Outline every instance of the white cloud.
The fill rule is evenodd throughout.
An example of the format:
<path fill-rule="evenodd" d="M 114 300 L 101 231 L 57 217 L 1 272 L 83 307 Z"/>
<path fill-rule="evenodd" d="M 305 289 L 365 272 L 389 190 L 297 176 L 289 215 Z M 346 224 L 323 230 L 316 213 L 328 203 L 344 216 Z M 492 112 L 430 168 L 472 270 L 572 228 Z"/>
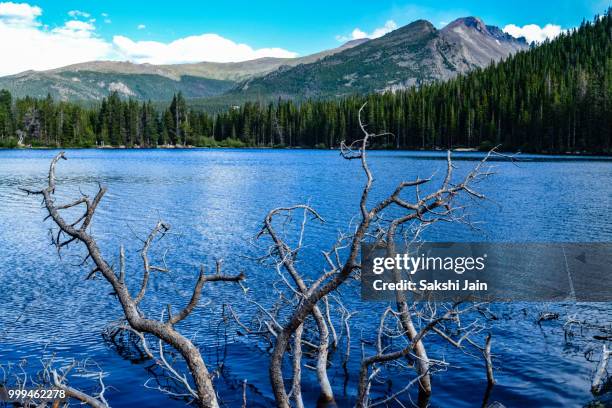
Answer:
<path fill-rule="evenodd" d="M 350 36 L 336 36 L 337 41 L 345 41 L 359 39 L 368 38 L 372 39 L 381 37 L 386 34 L 394 30 L 398 27 L 396 22 L 392 20 L 388 20 L 383 26 L 375 29 L 370 33 L 365 32 L 357 27 L 352 31 Z"/>
<path fill-rule="evenodd" d="M 368 36 L 368 34 L 360 29 L 359 28 L 355 28 L 352 32 L 350 37 L 346 39 L 358 39 L 367 38 Z"/>
<path fill-rule="evenodd" d="M 535 24 L 529 24 L 522 27 L 512 24 L 504 26 L 503 31 L 517 38 L 525 37 L 528 42 L 533 42 L 540 43 L 548 39 L 552 39 L 558 36 L 563 31 L 559 25 L 548 24 L 543 27 L 541 27 Z"/>
<path fill-rule="evenodd" d="M 298 54 L 279 48 L 269 48 L 255 49 L 245 44 L 240 44 L 215 34 L 203 34 L 195 36 L 190 36 L 167 43 L 152 41 L 134 41 L 124 36 L 115 36 L 112 41 L 120 55 L 125 59 L 139 63 L 166 64 L 207 61 L 216 62 L 234 62 L 266 57 L 274 57 L 293 58 Z"/>
<path fill-rule="evenodd" d="M 51 30 L 51 33 L 61 35 L 67 37 L 79 38 L 88 39 L 93 39 L 93 33 L 96 27 L 91 23 L 85 22 L 78 20 L 67 21 L 63 26 Z"/>
<path fill-rule="evenodd" d="M 368 37 L 373 39 L 381 37 L 390 32 L 396 29 L 397 29 L 397 25 L 395 21 L 391 20 L 388 20 L 383 27 L 376 28 Z"/>
<path fill-rule="evenodd" d="M 89 13 L 78 10 L 72 10 L 68 12 L 68 14 L 69 16 L 75 18 L 83 17 L 84 18 L 88 18 L 92 16 Z"/>
<path fill-rule="evenodd" d="M 79 17 L 88 18 L 81 14 L 73 13 L 74 17 L 59 27 L 51 28 L 41 22 L 39 18 L 42 14 L 41 8 L 24 3 L 0 2 L 0 55 L 9 55 L 0 64 L 0 76 L 14 74 L 28 70 L 44 70 L 92 60 L 127 60 L 138 63 L 145 62 L 159 64 L 207 61 L 223 62 L 240 61 L 264 57 L 294 57 L 298 54 L 279 48 L 267 48 L 255 49 L 246 44 L 241 44 L 212 33 L 185 37 L 167 43 L 152 41 L 136 41 L 121 35 L 114 36 L 112 43 L 98 36 L 93 18 L 86 21 L 75 19 Z M 107 14 L 102 14 L 103 18 L 110 21 Z"/>
<path fill-rule="evenodd" d="M 62 26 L 49 30 L 35 21 L 28 25 L 12 25 L 0 20 L 0 39 L 11 39 L 11 41 L 0 40 L 0 55 L 8 55 L 12 57 L 4 59 L 0 67 L 0 75 L 12 74 L 28 70 L 43 70 L 95 59 L 110 55 L 112 51 L 110 44 L 95 36 L 93 32 L 94 28 L 90 23 L 74 20 L 69 21 Z"/>
<path fill-rule="evenodd" d="M 142 30 L 146 28 L 146 25 L 144 24 L 139 24 L 137 27 L 138 30 Z"/>
<path fill-rule="evenodd" d="M 91 31 L 95 30 L 95 26 L 91 23 L 85 22 L 78 20 L 72 20 L 65 23 L 64 28 L 71 31 Z"/>
<path fill-rule="evenodd" d="M 41 8 L 36 6 L 32 6 L 26 3 L 1 2 L 0 5 L 0 23 L 6 25 L 11 25 L 28 26 L 38 24 L 34 21 L 42 14 Z"/>

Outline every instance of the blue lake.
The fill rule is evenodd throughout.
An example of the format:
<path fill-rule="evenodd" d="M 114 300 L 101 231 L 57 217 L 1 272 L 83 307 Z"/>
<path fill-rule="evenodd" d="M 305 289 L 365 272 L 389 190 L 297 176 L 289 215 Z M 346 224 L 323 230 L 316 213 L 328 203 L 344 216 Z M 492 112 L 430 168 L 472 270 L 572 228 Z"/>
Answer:
<path fill-rule="evenodd" d="M 128 279 L 136 285 L 142 272 L 139 255 L 140 241 L 160 218 L 172 225 L 172 233 L 155 248 L 157 263 L 164 252 L 171 272 L 154 276 L 143 309 L 157 317 L 171 299 L 177 308 L 187 301 L 201 263 L 211 270 L 216 259 L 224 259 L 225 273 L 245 270 L 249 295 L 266 303 L 271 283 L 278 278 L 275 271 L 255 261 L 265 253 L 267 241 L 255 240 L 267 211 L 275 207 L 308 202 L 327 222 L 309 224 L 301 266 L 308 277 L 316 276 L 323 262 L 319 251 L 330 248 L 339 232 L 349 232 L 351 220 L 359 215 L 358 200 L 364 179 L 358 162 L 342 160 L 336 151 L 287 150 L 69 150 L 58 168 L 58 196 L 69 200 L 81 190 L 94 194 L 99 181 L 109 189 L 94 219 L 92 231 L 109 260 L 117 261 L 120 244 L 125 245 L 128 258 Z M 150 376 L 145 363 L 135 364 L 119 356 L 101 337 L 105 326 L 122 315 L 106 281 L 86 281 L 87 270 L 78 265 L 82 253 L 77 246 L 59 257 L 49 238 L 49 223 L 37 197 L 27 196 L 18 187 L 43 187 L 50 160 L 58 151 L 44 150 L 0 150 L 0 364 L 15 371 L 21 361 L 25 372 L 33 374 L 42 368 L 40 359 L 54 356 L 57 367 L 72 359 L 91 359 L 106 373 L 107 397 L 111 406 L 181 406 L 185 404 L 143 386 Z M 438 241 L 567 242 L 612 242 L 612 161 L 601 158 L 570 158 L 524 155 L 520 162 L 492 161 L 496 174 L 478 186 L 489 200 L 470 203 L 470 218 L 479 229 L 444 222 L 429 229 L 425 238 Z M 591 374 L 597 363 L 588 359 L 591 348 L 597 354 L 602 345 L 589 334 L 565 340 L 563 325 L 567 316 L 610 327 L 610 304 L 508 304 L 495 306 L 499 319 L 492 323 L 497 384 L 488 399 L 509 406 L 583 406 L 592 399 L 589 391 Z M 252 338 L 236 335 L 237 326 L 222 321 L 223 304 L 230 304 L 246 320 L 253 312 L 238 286 L 214 284 L 205 288 L 201 307 L 179 327 L 199 345 L 211 370 L 223 362 L 217 382 L 220 398 L 227 407 L 242 405 L 242 381 L 247 378 L 249 406 L 273 406 L 273 400 L 267 374 L 268 356 L 265 346 Z M 483 362 L 432 339 L 429 355 L 452 364 L 434 377 L 433 406 L 468 407 L 481 405 L 486 386 Z M 373 200 L 391 192 L 399 181 L 442 175 L 446 164 L 444 153 L 372 151 L 368 154 L 375 177 Z M 347 304 L 359 313 L 353 321 L 355 334 L 378 325 L 377 311 L 385 306 L 359 302 L 357 287 L 348 287 Z M 330 372 L 340 407 L 350 405 L 355 395 L 356 370 L 346 384 L 342 371 L 333 360 Z M 315 404 L 318 390 L 313 373 L 305 370 L 304 391 L 308 407 Z M 474 165 L 478 153 L 455 153 L 458 174 Z M 535 324 L 540 311 L 553 311 L 562 315 L 559 320 Z M 94 380 L 76 377 L 71 384 L 90 390 L 97 388 Z M 397 390 L 415 375 L 412 371 L 395 373 Z M 355 343 L 353 368 L 357 369 L 360 349 Z M 409 404 L 415 393 L 403 395 L 402 403 Z M 388 384 L 378 384 L 373 391 L 384 392 Z"/>

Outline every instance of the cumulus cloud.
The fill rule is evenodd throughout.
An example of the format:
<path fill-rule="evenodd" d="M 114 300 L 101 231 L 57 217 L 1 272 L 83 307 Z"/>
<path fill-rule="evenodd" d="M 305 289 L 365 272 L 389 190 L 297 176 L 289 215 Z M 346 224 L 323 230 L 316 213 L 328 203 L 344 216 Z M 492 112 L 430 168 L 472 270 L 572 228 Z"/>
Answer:
<path fill-rule="evenodd" d="M 339 41 L 345 41 L 358 39 L 369 38 L 371 39 L 378 38 L 394 30 L 398 27 L 396 22 L 392 20 L 388 20 L 383 26 L 375 29 L 370 33 L 364 31 L 357 27 L 352 31 L 350 36 L 338 36 L 335 38 Z"/>
<path fill-rule="evenodd" d="M 504 26 L 503 31 L 517 38 L 525 37 L 528 42 L 533 42 L 540 43 L 548 39 L 553 39 L 559 35 L 563 31 L 559 25 L 548 24 L 543 27 L 535 24 L 529 24 L 522 27 L 512 24 Z"/>
<path fill-rule="evenodd" d="M 11 58 L 5 58 L 0 65 L 0 75 L 11 74 L 31 69 L 42 70 L 98 58 L 111 52 L 109 44 L 94 35 L 95 27 L 89 22 L 74 20 L 67 21 L 64 25 L 51 29 L 44 26 L 38 19 L 42 14 L 41 8 L 24 3 L 0 2 L 0 55 L 7 55 Z"/>
<path fill-rule="evenodd" d="M 279 48 L 269 48 L 255 49 L 245 44 L 240 44 L 215 34 L 203 34 L 195 36 L 190 36 L 167 43 L 152 41 L 135 41 L 124 36 L 115 36 L 112 41 L 118 52 L 125 59 L 139 63 L 166 64 L 207 61 L 216 62 L 234 62 L 266 57 L 294 58 L 298 54 Z"/>
<path fill-rule="evenodd" d="M 40 7 L 34 6 L 24 3 L 2 2 L 0 5 L 0 24 L 9 25 L 29 26 L 37 24 L 35 19 L 43 13 Z"/>
<path fill-rule="evenodd" d="M 72 20 L 66 22 L 63 26 L 56 28 L 51 31 L 52 33 L 75 37 L 88 38 L 92 37 L 95 26 L 91 23 L 78 20 Z"/>
<path fill-rule="evenodd" d="M 241 44 L 212 33 L 185 37 L 167 43 L 152 41 L 137 41 L 117 34 L 111 42 L 102 38 L 96 32 L 95 21 L 86 13 L 76 10 L 70 13 L 72 19 L 57 27 L 51 28 L 41 22 L 43 10 L 39 7 L 24 3 L 0 2 L 0 55 L 11 56 L 2 60 L 0 67 L 0 76 L 14 74 L 28 70 L 47 70 L 81 62 L 96 60 L 126 60 L 138 63 L 164 64 L 203 61 L 226 62 L 240 61 L 264 57 L 297 57 L 296 53 L 279 48 L 265 48 L 255 49 L 246 44 Z M 110 23 L 109 15 L 103 12 L 102 16 L 105 22 Z"/>
<path fill-rule="evenodd" d="M 137 27 L 138 30 L 141 30 L 146 28 L 146 25 L 144 24 L 139 24 Z"/>

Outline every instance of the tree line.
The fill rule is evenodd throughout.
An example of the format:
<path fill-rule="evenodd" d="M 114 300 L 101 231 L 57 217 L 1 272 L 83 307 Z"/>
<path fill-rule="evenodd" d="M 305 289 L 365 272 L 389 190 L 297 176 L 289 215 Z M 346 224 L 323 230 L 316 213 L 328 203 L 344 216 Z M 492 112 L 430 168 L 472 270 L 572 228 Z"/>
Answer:
<path fill-rule="evenodd" d="M 357 95 L 340 99 L 301 101 L 248 102 L 216 114 L 192 107 L 179 92 L 168 106 L 160 109 L 151 102 L 122 99 L 117 93 L 112 93 L 95 106 L 89 107 L 69 102 L 55 101 L 50 97 L 44 99 L 26 98 L 13 100 L 8 90 L 0 91 L 0 144 L 6 146 L 26 145 L 39 146 L 139 146 L 150 147 L 167 145 L 194 146 L 316 147 L 323 148 L 337 147 L 341 141 L 361 137 L 356 113 L 363 102 L 368 102 L 365 112 L 366 121 L 371 132 L 386 131 L 394 134 L 376 142 L 380 148 L 445 148 L 454 147 L 483 148 L 500 144 L 506 149 L 540 152 L 612 152 L 612 15 L 609 9 L 606 14 L 582 23 L 579 28 L 483 69 L 478 69 L 445 82 L 438 82 L 393 93 Z"/>

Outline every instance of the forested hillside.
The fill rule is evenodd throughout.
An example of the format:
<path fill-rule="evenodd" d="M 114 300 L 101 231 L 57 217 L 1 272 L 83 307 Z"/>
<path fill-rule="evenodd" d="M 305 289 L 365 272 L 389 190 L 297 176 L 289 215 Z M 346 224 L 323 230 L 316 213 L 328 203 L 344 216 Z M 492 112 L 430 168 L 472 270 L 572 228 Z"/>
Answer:
<path fill-rule="evenodd" d="M 216 115 L 190 109 L 182 95 L 176 95 L 168 109 L 157 111 L 152 104 L 122 99 L 115 93 L 93 109 L 50 99 L 12 99 L 7 91 L 0 93 L 0 144 L 16 145 L 19 140 L 24 144 L 56 146 L 125 145 L 151 146 L 168 144 L 197 145 L 225 144 L 259 146 L 337 146 L 340 140 L 359 136 L 356 114 L 363 101 L 368 101 L 366 120 L 371 131 L 385 130 L 397 135 L 380 142 L 390 147 L 409 148 L 483 147 L 500 143 L 506 148 L 528 151 L 555 152 L 584 151 L 598 153 L 612 153 L 612 16 L 609 10 L 605 16 L 584 23 L 576 30 L 484 69 L 479 69 L 451 80 L 397 92 L 326 100 L 310 100 L 299 103 L 280 100 L 271 104 L 246 103 Z"/>

